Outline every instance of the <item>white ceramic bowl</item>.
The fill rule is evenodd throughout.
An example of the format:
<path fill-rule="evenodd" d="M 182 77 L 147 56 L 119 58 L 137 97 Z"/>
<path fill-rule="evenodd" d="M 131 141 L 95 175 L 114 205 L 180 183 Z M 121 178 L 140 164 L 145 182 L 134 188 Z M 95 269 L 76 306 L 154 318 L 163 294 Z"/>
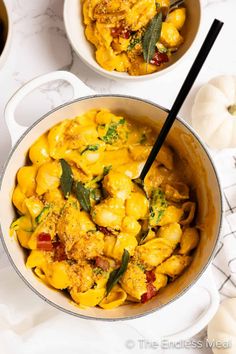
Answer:
<path fill-rule="evenodd" d="M 184 28 L 182 32 L 185 40 L 179 49 L 172 57 L 165 67 L 165 68 L 159 71 L 148 75 L 132 76 L 128 74 L 115 71 L 108 71 L 102 68 L 95 60 L 95 48 L 86 38 L 84 32 L 84 28 L 82 12 L 81 0 L 65 0 L 64 5 L 64 21 L 67 35 L 76 53 L 81 59 L 85 63 L 92 69 L 104 76 L 115 79 L 123 79 L 131 81 L 154 79 L 174 69 L 178 64 L 181 61 L 188 55 L 190 49 L 194 43 L 199 30 L 201 18 L 201 0 L 185 0 L 187 11 L 187 19 Z"/>
<path fill-rule="evenodd" d="M 1 38 L 0 43 L 0 69 L 1 69 L 5 62 L 8 54 L 9 52 L 12 29 L 12 26 L 11 21 L 9 16 L 9 12 L 3 0 L 0 0 L 0 18 L 1 24 L 3 28 L 3 33 L 0 34 Z"/>
<path fill-rule="evenodd" d="M 218 240 L 221 223 L 222 205 L 220 186 L 214 166 L 206 149 L 195 132 L 186 123 L 177 118 L 168 136 L 167 141 L 178 153 L 191 175 L 198 201 L 198 223 L 204 225 L 201 235 L 200 243 L 197 249 L 191 266 L 178 278 L 160 291 L 158 295 L 145 304 L 138 304 L 124 305 L 116 309 L 106 310 L 95 308 L 82 309 L 74 305 L 63 292 L 53 290 L 38 280 L 32 271 L 25 266 L 25 252 L 15 239 L 9 236 L 9 229 L 12 221 L 15 217 L 15 212 L 11 198 L 15 183 L 15 177 L 19 168 L 24 165 L 27 152 L 34 141 L 53 126 L 64 119 L 77 116 L 91 109 L 105 107 L 116 113 L 131 117 L 137 121 L 149 124 L 155 129 L 159 130 L 167 115 L 167 110 L 153 103 L 134 97 L 118 95 L 94 95 L 78 98 L 51 111 L 37 121 L 28 129 L 19 125 L 15 120 L 15 109 L 23 98 L 38 86 L 55 79 L 66 80 L 73 85 L 76 98 L 79 92 L 86 92 L 86 88 L 82 82 L 69 73 L 63 72 L 55 72 L 38 78 L 27 84 L 12 97 L 7 106 L 5 112 L 6 120 L 13 142 L 17 141 L 17 136 L 22 135 L 14 146 L 6 163 L 0 181 L 0 211 L 1 233 L 4 248 L 14 268 L 27 285 L 46 302 L 63 311 L 76 316 L 90 319 L 115 320 L 136 318 L 158 310 L 158 316 L 166 307 L 175 306 L 179 297 L 188 292 L 205 271 L 213 255 Z M 205 326 L 214 314 L 218 305 L 218 292 L 213 286 L 208 290 L 210 301 L 209 307 L 194 327 L 189 327 L 182 335 L 181 339 L 190 337 Z"/>

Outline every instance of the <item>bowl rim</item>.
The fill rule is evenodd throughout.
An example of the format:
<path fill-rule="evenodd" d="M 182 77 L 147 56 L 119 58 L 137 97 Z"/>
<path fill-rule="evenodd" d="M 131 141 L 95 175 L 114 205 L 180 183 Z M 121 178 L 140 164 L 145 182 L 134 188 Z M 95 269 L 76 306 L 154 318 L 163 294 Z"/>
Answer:
<path fill-rule="evenodd" d="M 201 0 L 197 0 L 199 5 L 199 20 L 197 30 L 191 43 L 189 47 L 183 55 L 179 58 L 172 64 L 159 71 L 146 75 L 142 75 L 132 76 L 127 73 L 119 72 L 114 70 L 110 71 L 103 69 L 100 65 L 96 66 L 88 62 L 84 56 L 80 52 L 72 39 L 71 31 L 69 30 L 70 26 L 69 24 L 70 22 L 67 16 L 67 9 L 69 5 L 70 7 L 71 1 L 69 0 L 65 0 L 63 8 L 63 19 L 65 27 L 66 33 L 68 39 L 70 44 L 77 55 L 81 60 L 85 64 L 94 71 L 99 74 L 107 78 L 117 80 L 126 81 L 124 80 L 131 81 L 146 81 L 157 78 L 165 74 L 167 74 L 174 69 L 186 59 L 188 54 L 192 50 L 195 43 L 196 43 L 199 36 L 202 22 L 203 5 Z M 85 39 L 88 43 L 88 45 L 92 45 L 86 38 Z"/>
<path fill-rule="evenodd" d="M 214 245 L 211 252 L 208 257 L 207 261 L 199 273 L 195 275 L 194 280 L 170 301 L 165 304 L 162 304 L 159 308 L 155 307 L 143 313 L 129 316 L 128 317 L 112 318 L 94 317 L 77 313 L 71 310 L 66 309 L 44 296 L 33 286 L 30 283 L 24 276 L 16 265 L 7 247 L 3 233 L 2 227 L 0 221 L 0 237 L 3 247 L 12 266 L 23 282 L 37 295 L 46 303 L 63 312 L 79 318 L 99 321 L 110 322 L 125 321 L 140 318 L 158 311 L 173 303 L 185 294 L 192 288 L 201 277 L 207 269 L 213 258 L 218 244 L 222 228 L 223 202 L 221 185 L 218 173 L 215 167 L 212 157 L 211 157 L 205 144 L 194 130 L 187 122 L 177 116 L 176 120 L 182 124 L 192 133 L 206 154 L 212 167 L 217 183 L 220 200 L 219 201 L 219 214 L 220 216 L 218 230 L 215 239 Z M 95 94 L 93 95 L 89 95 L 78 98 L 60 105 L 46 113 L 34 122 L 20 137 L 11 149 L 0 175 L 0 193 L 4 176 L 9 163 L 18 146 L 24 139 L 29 132 L 43 120 L 47 118 L 51 114 L 64 107 L 75 103 L 89 99 L 104 98 L 110 97 L 113 98 L 122 98 L 140 101 L 144 103 L 149 104 L 168 113 L 169 110 L 151 101 L 130 95 L 114 94 Z"/>
<path fill-rule="evenodd" d="M 0 55 L 0 68 L 4 65 L 9 51 L 11 39 L 12 37 L 12 20 L 9 14 L 10 14 L 10 7 L 7 3 L 6 5 L 6 1 L 2 0 L 1 0 L 6 12 L 7 18 L 7 34 L 6 39 L 4 43 L 2 51 Z"/>

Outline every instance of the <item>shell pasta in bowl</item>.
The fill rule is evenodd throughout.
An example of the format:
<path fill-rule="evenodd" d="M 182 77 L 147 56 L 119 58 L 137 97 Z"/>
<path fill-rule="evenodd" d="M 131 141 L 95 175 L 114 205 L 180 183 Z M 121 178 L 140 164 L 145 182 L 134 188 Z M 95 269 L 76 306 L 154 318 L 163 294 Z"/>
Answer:
<path fill-rule="evenodd" d="M 193 250 L 198 246 L 199 234 L 196 224 L 196 202 L 193 192 L 183 171 L 180 159 L 168 145 L 163 146 L 144 182 L 144 191 L 133 181 L 138 175 L 150 151 L 156 135 L 151 127 L 139 124 L 104 109 L 94 109 L 72 119 L 66 119 L 53 127 L 39 138 L 29 149 L 29 162 L 17 171 L 17 183 L 11 198 L 19 216 L 11 225 L 11 230 L 16 233 L 19 242 L 27 251 L 26 267 L 31 268 L 42 281 L 54 288 L 66 291 L 79 306 L 99 306 L 105 309 L 111 309 L 123 304 L 127 301 L 145 303 L 157 294 L 159 290 L 180 275 L 191 263 Z"/>
<path fill-rule="evenodd" d="M 193 5 L 191 0 L 180 1 L 158 0 L 109 0 L 64 0 L 64 22 L 67 35 L 76 53 L 90 68 L 107 77 L 132 81 L 137 80 L 145 80 L 157 77 L 175 68 L 178 62 L 188 55 L 198 35 L 201 19 L 201 2 L 196 0 Z"/>
<path fill-rule="evenodd" d="M 30 127 L 15 145 L 5 166 L 0 183 L 1 198 L 0 211 L 2 242 L 11 262 L 18 274 L 37 295 L 55 307 L 76 316 L 93 319 L 114 320 L 135 318 L 163 308 L 173 302 L 190 288 L 203 273 L 210 261 L 215 249 L 221 222 L 221 194 L 215 169 L 207 152 L 191 128 L 177 118 L 141 189 L 134 180 L 138 177 L 167 114 L 166 110 L 145 100 L 122 95 L 96 95 L 82 98 L 63 105 L 41 118 Z"/>
<path fill-rule="evenodd" d="M 170 61 L 172 54 L 178 50 L 184 40 L 180 33 L 186 19 L 186 9 L 182 2 L 179 8 L 176 4 L 172 10 L 170 1 L 155 1 L 151 0 L 125 1 L 96 1 L 82 0 L 83 12 L 83 18 L 85 26 L 85 36 L 96 48 L 96 60 L 101 67 L 109 71 L 115 70 L 119 72 L 128 72 L 128 74 L 133 76 L 150 74 L 163 68 L 164 65 Z M 149 50 L 151 46 L 150 35 L 156 33 L 154 47 L 150 56 Z M 154 27 L 160 27 L 159 31 L 152 28 Z"/>

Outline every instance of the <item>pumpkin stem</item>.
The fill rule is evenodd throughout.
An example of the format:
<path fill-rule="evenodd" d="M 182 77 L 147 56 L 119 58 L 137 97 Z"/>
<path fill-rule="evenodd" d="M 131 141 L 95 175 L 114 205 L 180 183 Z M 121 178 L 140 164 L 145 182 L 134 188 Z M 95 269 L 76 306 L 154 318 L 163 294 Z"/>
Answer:
<path fill-rule="evenodd" d="M 234 116 L 236 116 L 236 104 L 234 104 L 228 107 L 228 109 L 229 113 L 233 115 Z"/>

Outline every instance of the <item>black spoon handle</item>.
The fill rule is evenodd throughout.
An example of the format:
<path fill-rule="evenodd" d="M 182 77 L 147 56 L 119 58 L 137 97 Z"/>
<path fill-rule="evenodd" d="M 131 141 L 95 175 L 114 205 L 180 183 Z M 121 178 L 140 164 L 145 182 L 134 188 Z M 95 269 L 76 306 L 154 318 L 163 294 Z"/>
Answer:
<path fill-rule="evenodd" d="M 159 151 L 165 140 L 167 135 L 171 128 L 180 109 L 195 81 L 209 53 L 224 23 L 216 19 L 215 19 L 195 60 L 188 74 L 172 107 L 161 130 L 153 147 L 143 168 L 140 175 L 140 179 L 143 180 L 147 174 L 153 163 Z"/>

